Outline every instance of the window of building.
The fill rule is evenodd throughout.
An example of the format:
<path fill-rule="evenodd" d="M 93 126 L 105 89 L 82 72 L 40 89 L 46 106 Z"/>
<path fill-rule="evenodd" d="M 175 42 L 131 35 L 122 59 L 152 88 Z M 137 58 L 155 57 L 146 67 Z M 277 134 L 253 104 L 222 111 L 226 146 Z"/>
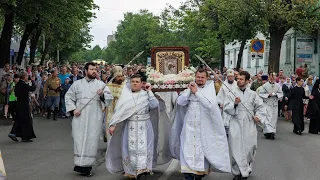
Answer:
<path fill-rule="evenodd" d="M 287 36 L 286 39 L 286 59 L 285 64 L 291 64 L 291 45 L 292 41 L 291 43 L 292 39 L 291 36 Z"/>

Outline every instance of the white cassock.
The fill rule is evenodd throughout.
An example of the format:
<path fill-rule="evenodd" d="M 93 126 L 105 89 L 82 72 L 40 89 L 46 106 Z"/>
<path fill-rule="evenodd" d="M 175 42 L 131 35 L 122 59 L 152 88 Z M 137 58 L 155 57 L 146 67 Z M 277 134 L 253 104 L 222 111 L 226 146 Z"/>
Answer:
<path fill-rule="evenodd" d="M 98 148 L 98 144 L 99 138 L 102 132 L 103 112 L 104 108 L 109 105 L 113 98 L 109 90 L 102 81 L 94 79 L 89 81 L 85 78 L 74 82 L 69 89 L 65 96 L 66 110 L 68 112 L 75 110 L 79 110 L 83 107 L 89 102 L 89 104 L 83 109 L 78 117 L 74 116 L 72 122 L 72 134 L 74 142 L 74 162 L 76 166 L 87 167 L 92 167 L 95 163 Z M 100 96 L 96 95 L 96 94 L 99 89 L 103 89 L 104 95 L 104 102 L 100 100 Z M 91 102 L 90 99 L 94 97 L 95 97 Z"/>
<path fill-rule="evenodd" d="M 170 149 L 173 157 L 180 160 L 181 168 L 181 173 L 190 173 L 198 175 L 204 175 L 209 173 L 210 169 L 213 171 L 227 172 L 231 171 L 228 144 L 225 130 L 218 105 L 217 106 L 214 83 L 209 83 L 203 88 L 199 88 L 197 93 L 193 94 L 189 89 L 185 90 L 177 99 L 177 103 L 174 123 L 172 129 L 172 136 L 170 144 Z"/>
<path fill-rule="evenodd" d="M 247 178 L 252 171 L 252 165 L 257 148 L 257 133 L 256 124 L 253 119 L 253 115 L 258 116 L 261 123 L 263 123 L 266 115 L 266 111 L 263 106 L 263 102 L 256 92 L 251 90 L 247 88 L 243 91 L 238 88 L 235 91 L 235 95 L 241 99 L 241 103 L 236 106 L 234 102 L 236 98 L 230 92 L 228 95 L 228 99 L 225 104 L 224 111 L 230 115 L 232 115 L 229 128 L 228 137 L 230 149 L 232 169 L 232 175 L 241 175 Z M 245 104 L 246 108 L 243 106 Z"/>
<path fill-rule="evenodd" d="M 165 143 L 159 138 L 157 126 L 159 122 L 158 109 L 159 111 L 159 102 L 152 92 L 147 92 L 142 90 L 134 93 L 125 86 L 115 108 L 115 111 L 110 121 L 109 126 L 116 126 L 115 132 L 111 138 L 108 147 L 106 155 L 106 168 L 112 173 L 120 173 L 125 172 L 125 176 L 132 178 L 136 178 L 140 174 L 148 172 L 152 172 L 152 169 L 157 162 L 157 158 L 154 156 L 160 155 L 164 152 L 156 143 Z M 169 122 L 165 124 L 170 126 L 165 128 L 167 129 L 171 127 Z M 161 163 L 165 163 L 171 160 L 171 155 L 167 161 Z M 159 133 L 166 133 L 164 131 L 159 130 Z M 165 142 L 168 143 L 168 136 Z M 170 152 L 167 144 L 168 150 L 165 152 Z"/>
<path fill-rule="evenodd" d="M 217 95 L 217 103 L 221 105 L 225 105 L 226 102 L 228 98 L 227 95 L 228 95 L 230 91 L 230 89 L 233 93 L 237 87 L 238 89 L 237 82 L 235 81 L 231 84 L 229 84 L 227 80 L 223 83 L 222 87 Z M 224 122 L 224 126 L 228 128 L 230 123 L 230 120 L 232 116 L 228 114 L 223 111 L 222 112 L 222 118 Z"/>
<path fill-rule="evenodd" d="M 271 84 L 269 81 L 259 88 L 259 96 L 263 99 L 264 105 L 265 109 L 266 107 L 267 114 L 263 127 L 263 131 L 265 134 L 268 133 L 276 133 L 277 122 L 278 118 L 278 101 L 283 98 L 283 95 L 282 88 L 279 84 L 273 83 L 275 84 Z M 269 94 L 274 94 L 271 96 L 269 96 Z"/>
<path fill-rule="evenodd" d="M 165 103 L 166 113 L 167 111 L 168 117 L 171 119 L 169 120 L 173 119 L 174 106 L 176 102 L 176 100 L 178 97 L 178 93 L 176 92 L 157 92 L 156 95 L 159 95 L 161 99 L 163 99 Z"/>

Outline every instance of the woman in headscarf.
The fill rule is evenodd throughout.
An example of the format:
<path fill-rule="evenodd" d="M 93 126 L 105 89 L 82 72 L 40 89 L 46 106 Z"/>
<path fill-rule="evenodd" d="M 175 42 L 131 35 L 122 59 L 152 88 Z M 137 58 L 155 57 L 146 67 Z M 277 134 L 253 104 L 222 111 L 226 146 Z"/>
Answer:
<path fill-rule="evenodd" d="M 318 134 L 320 131 L 320 108 L 319 110 L 320 104 L 320 80 L 318 79 L 315 83 L 312 90 L 312 93 L 311 93 L 314 97 L 314 99 L 310 100 L 309 101 L 309 105 L 307 109 L 306 116 L 311 119 L 310 120 L 309 129 L 309 133 L 314 134 Z"/>
<path fill-rule="evenodd" d="M 306 80 L 304 86 L 304 88 L 306 96 L 310 96 L 313 88 L 313 76 L 310 75 Z M 304 115 L 306 115 L 307 108 L 309 103 L 309 101 L 310 100 L 306 99 L 304 101 L 303 99 L 304 105 Z"/>

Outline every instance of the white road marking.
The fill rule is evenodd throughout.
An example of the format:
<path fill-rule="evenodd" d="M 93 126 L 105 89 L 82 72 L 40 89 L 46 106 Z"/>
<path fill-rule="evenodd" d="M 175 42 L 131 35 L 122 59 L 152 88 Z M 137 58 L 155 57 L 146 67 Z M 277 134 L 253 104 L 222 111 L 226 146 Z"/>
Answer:
<path fill-rule="evenodd" d="M 175 159 L 173 159 L 170 164 L 169 166 L 163 174 L 159 179 L 160 180 L 166 180 L 174 173 L 177 168 L 179 164 L 179 161 Z"/>

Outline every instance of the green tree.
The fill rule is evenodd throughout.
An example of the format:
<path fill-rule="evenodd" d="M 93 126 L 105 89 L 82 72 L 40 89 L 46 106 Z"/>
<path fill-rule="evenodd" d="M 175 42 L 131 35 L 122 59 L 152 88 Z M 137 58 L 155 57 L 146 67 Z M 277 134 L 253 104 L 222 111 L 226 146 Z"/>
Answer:
<path fill-rule="evenodd" d="M 3 18 L 3 23 L 1 35 L 0 40 L 0 68 L 3 68 L 5 63 L 9 62 L 10 58 L 10 51 L 11 39 L 13 31 L 14 23 L 14 12 L 16 5 L 14 0 L 4 0 L 0 2 L 0 11 L 3 15 L 2 20 Z"/>
<path fill-rule="evenodd" d="M 257 33 L 259 20 L 255 14 L 247 8 L 245 3 L 237 0 L 226 0 L 222 1 L 216 1 L 216 7 L 218 12 L 219 18 L 219 30 L 223 35 L 227 43 L 230 43 L 236 41 L 240 42 L 240 49 L 238 55 L 236 68 L 239 69 L 241 65 L 242 58 L 244 49 L 247 41 L 255 37 Z"/>
<path fill-rule="evenodd" d="M 45 36 L 46 45 L 42 54 L 41 63 L 43 63 L 47 53 L 53 54 L 59 49 L 62 53 L 62 60 L 71 56 L 75 52 L 81 50 L 82 48 L 89 47 L 92 37 L 89 33 L 90 31 L 89 24 L 94 16 L 93 9 L 97 8 L 97 7 L 92 0 L 80 0 L 68 1 L 58 0 L 62 3 L 56 4 L 56 12 L 54 17 L 49 21 L 42 26 Z"/>
<path fill-rule="evenodd" d="M 42 33 L 45 33 L 46 41 L 46 49 L 42 52 L 43 56 L 43 61 L 47 53 L 51 53 L 54 49 L 65 50 L 75 50 L 69 46 L 72 46 L 81 44 L 84 48 L 91 40 L 91 36 L 82 32 L 89 31 L 88 25 L 94 16 L 93 9 L 97 8 L 97 7 L 92 0 L 75 0 L 71 1 L 59 0 L 53 0 L 49 1 L 45 0 L 39 0 L 35 1 L 31 0 L 5 0 L 0 3 L 0 14 L 4 13 L 4 23 L 2 33 L 0 40 L 0 51 L 2 52 L 0 56 L 0 66 L 9 59 L 10 46 L 10 42 L 14 25 L 22 35 L 17 61 L 20 64 L 22 60 L 27 41 L 31 39 L 32 53 L 31 63 L 33 61 L 38 42 Z M 79 35 L 80 37 L 81 43 L 74 42 L 79 40 Z"/>
<path fill-rule="evenodd" d="M 147 10 L 140 10 L 140 12 L 136 14 L 128 12 L 124 16 L 124 20 L 121 21 L 117 27 L 116 37 L 116 41 L 112 44 L 113 52 L 116 57 L 115 59 L 119 63 L 126 63 L 130 61 L 137 53 L 141 51 L 146 51 L 136 62 L 144 63 L 149 55 L 150 57 L 150 50 L 152 46 L 151 42 L 148 39 L 149 36 L 158 32 L 159 27 L 159 17 L 155 16 Z M 110 53 L 108 46 L 106 51 Z"/>

